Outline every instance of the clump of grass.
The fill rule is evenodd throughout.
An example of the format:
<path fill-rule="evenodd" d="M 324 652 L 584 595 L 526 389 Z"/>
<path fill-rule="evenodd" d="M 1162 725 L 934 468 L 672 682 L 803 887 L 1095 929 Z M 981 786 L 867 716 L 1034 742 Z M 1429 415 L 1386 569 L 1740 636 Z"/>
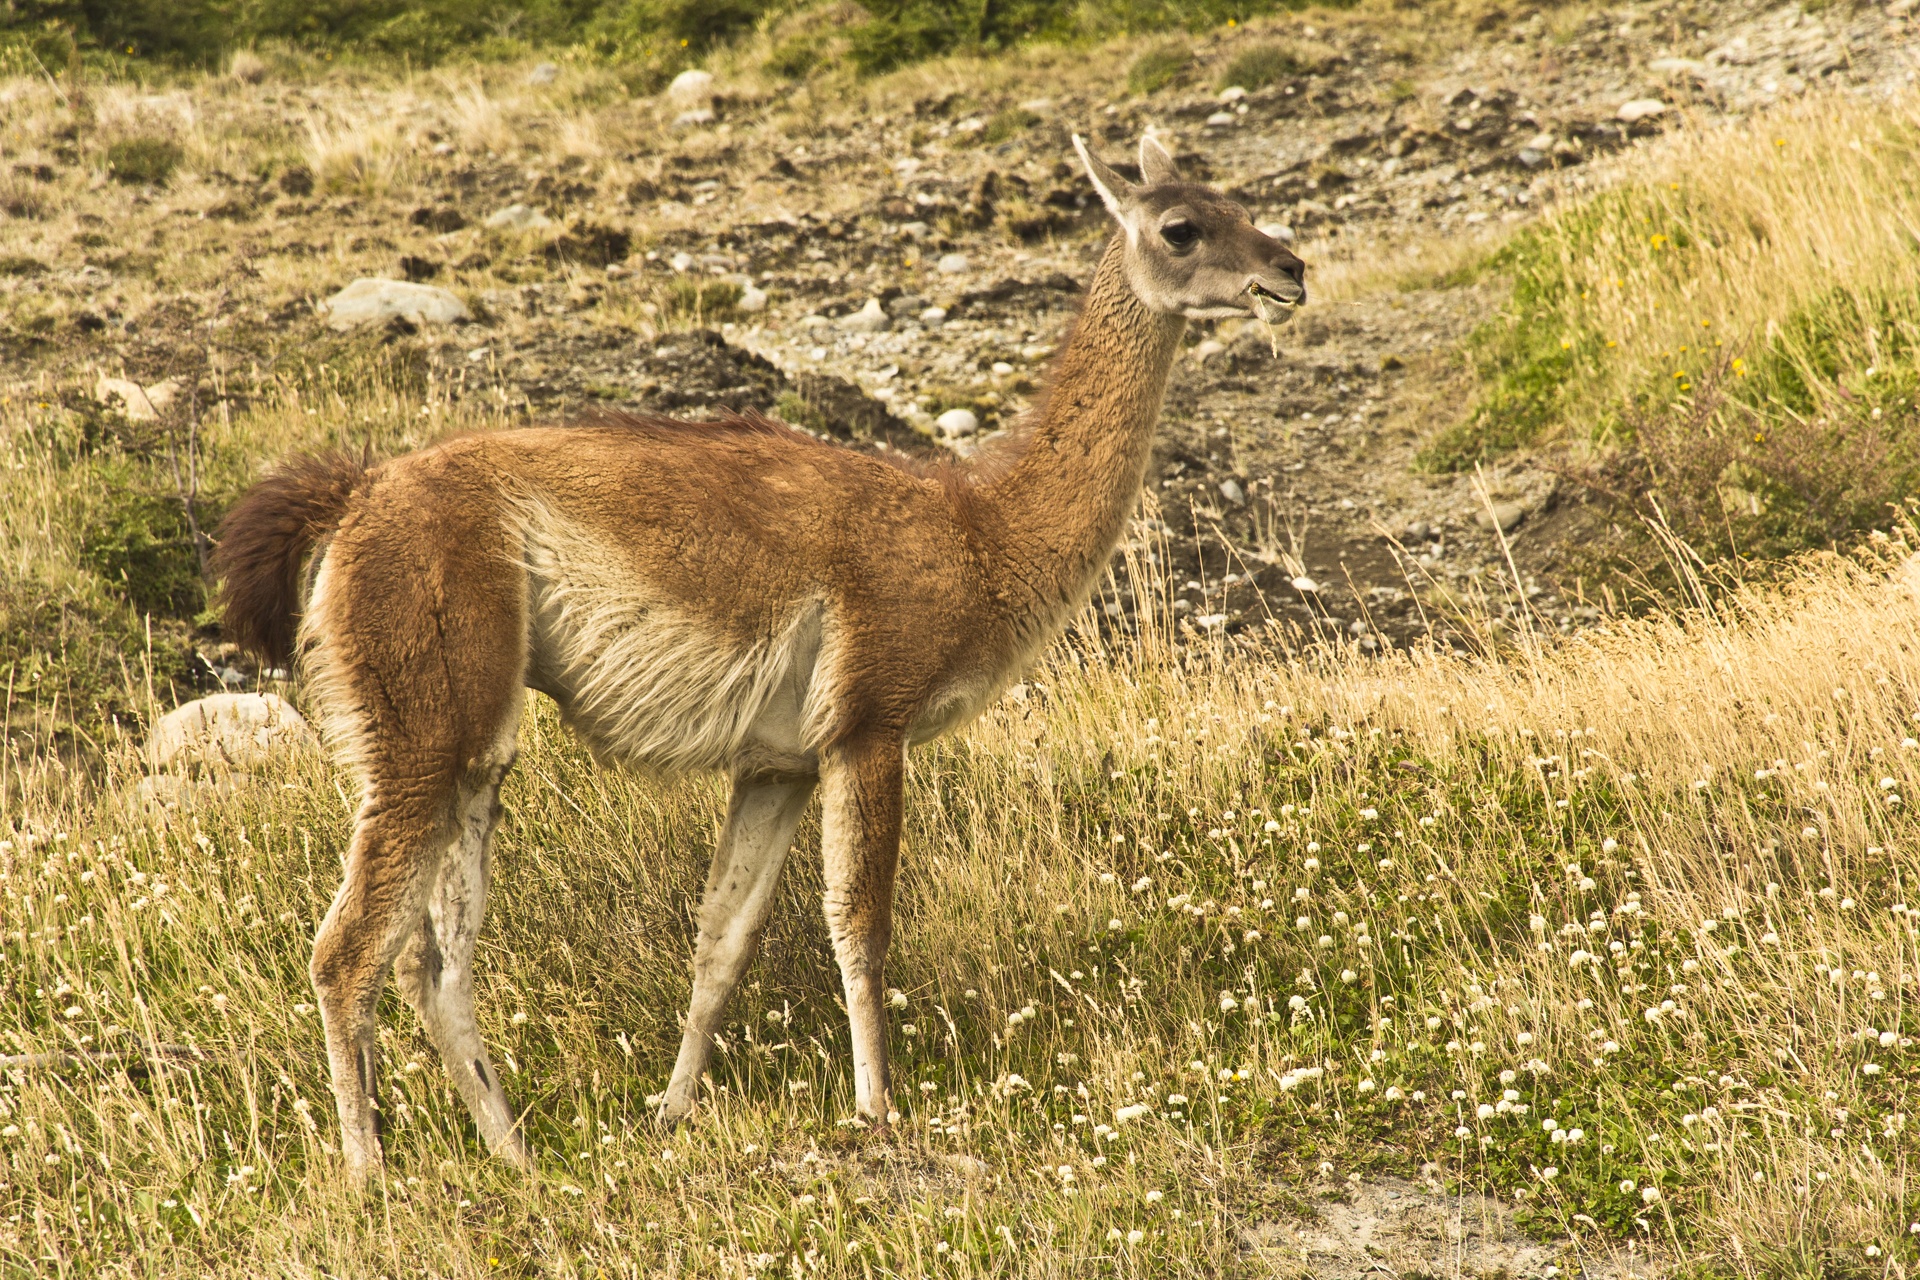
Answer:
<path fill-rule="evenodd" d="M 986 145 L 993 145 L 1006 141 L 1023 133 L 1041 123 L 1041 117 L 1031 111 L 1018 107 L 1010 107 L 997 112 L 989 118 L 979 135 L 980 141 Z"/>
<path fill-rule="evenodd" d="M 1129 91 L 1138 95 L 1151 94 L 1173 83 L 1186 74 L 1192 64 L 1192 48 L 1185 40 L 1173 40 L 1154 45 L 1137 56 L 1128 68 L 1126 82 Z"/>
<path fill-rule="evenodd" d="M 1218 75 L 1218 87 L 1223 89 L 1234 86 L 1256 90 L 1292 77 L 1325 72 L 1340 56 L 1332 47 L 1315 41 L 1290 40 L 1286 41 L 1267 41 L 1251 45 L 1237 52 Z"/>
<path fill-rule="evenodd" d="M 370 119 L 328 119 L 312 115 L 306 121 L 305 167 L 321 190 L 372 197 L 386 193 L 402 180 L 408 166 L 408 150 L 393 121 Z"/>
<path fill-rule="evenodd" d="M 178 142 L 169 137 L 154 135 L 140 135 L 116 140 L 109 145 L 106 155 L 108 171 L 115 181 L 128 185 L 165 186 L 184 159 L 183 149 Z"/>
<path fill-rule="evenodd" d="M 740 284 L 725 280 L 683 276 L 670 281 L 662 293 L 659 305 L 663 319 L 670 323 L 694 327 L 702 327 L 735 318 L 738 305 L 745 292 Z"/>

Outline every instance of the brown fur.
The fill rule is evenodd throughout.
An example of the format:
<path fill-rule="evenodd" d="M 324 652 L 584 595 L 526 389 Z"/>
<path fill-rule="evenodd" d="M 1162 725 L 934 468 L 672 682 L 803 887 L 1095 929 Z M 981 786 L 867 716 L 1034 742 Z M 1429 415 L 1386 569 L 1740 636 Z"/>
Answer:
<path fill-rule="evenodd" d="M 882 983 L 902 815 L 904 751 L 977 715 L 1084 603 L 1135 504 L 1185 316 L 1244 306 L 1248 281 L 1301 296 L 1298 260 L 1251 228 L 1244 211 L 1201 188 L 1120 189 L 1088 160 L 1123 229 L 1106 250 L 1042 407 L 980 466 L 905 467 L 748 415 L 702 425 L 631 415 L 458 438 L 362 472 L 336 459 L 306 461 L 266 481 L 234 511 L 221 547 L 231 631 L 274 657 L 287 652 L 301 552 L 323 541 L 303 624 L 305 664 L 330 735 L 365 783 L 343 883 L 316 941 L 313 963 L 350 1168 L 363 1175 L 377 1162 L 374 1007 L 393 966 L 494 1151 L 523 1163 L 530 1157 L 472 1022 L 471 963 L 488 873 L 487 847 L 526 687 L 546 693 L 596 754 L 649 768 L 729 770 L 735 791 L 702 903 L 691 1009 L 661 1114 L 674 1121 L 690 1111 L 727 998 L 749 962 L 795 825 L 817 785 L 823 801 L 824 909 L 843 977 L 853 1039 L 856 1110 L 879 1120 L 890 1114 Z M 1172 217 L 1205 229 L 1198 245 L 1162 235 Z"/>

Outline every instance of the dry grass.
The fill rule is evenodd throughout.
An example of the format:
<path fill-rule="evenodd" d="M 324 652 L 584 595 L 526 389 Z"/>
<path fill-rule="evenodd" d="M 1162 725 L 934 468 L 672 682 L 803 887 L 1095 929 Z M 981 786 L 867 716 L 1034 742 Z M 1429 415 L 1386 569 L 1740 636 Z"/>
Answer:
<path fill-rule="evenodd" d="M 388 1010 L 392 1172 L 371 1215 L 341 1185 L 302 962 L 333 883 L 351 797 L 319 760 L 198 789 L 166 817 L 132 806 L 133 759 L 118 756 L 108 788 L 85 798 L 16 761 L 4 824 L 5 984 L 19 1053 L 189 1043 L 206 1056 L 192 1068 L 9 1071 L 0 1093 L 8 1186 L 0 1249 L 95 1274 L 201 1273 L 376 1272 L 398 1251 L 418 1274 L 490 1274 L 496 1264 L 569 1274 L 736 1273 L 743 1267 L 1046 1274 L 1104 1263 L 1127 1273 L 1218 1273 L 1241 1265 L 1233 1227 L 1275 1173 L 1330 1187 L 1352 1172 L 1437 1161 L 1450 1182 L 1524 1200 L 1542 1230 L 1597 1246 L 1620 1231 L 1725 1275 L 1829 1274 L 1874 1246 L 1904 1260 L 1912 925 L 1900 887 L 1915 875 L 1903 794 L 1916 784 L 1920 563 L 1894 542 L 1868 562 L 1812 564 L 1789 592 L 1737 599 L 1714 616 L 1638 623 L 1554 653 L 1481 661 L 1426 655 L 1281 666 L 1247 656 L 1081 645 L 958 739 L 916 754 L 893 983 L 905 1123 L 890 1139 L 848 1129 L 843 1035 L 817 909 L 817 831 L 807 830 L 765 955 L 742 993 L 703 1117 L 671 1138 L 649 1129 L 644 1100 L 671 1063 L 694 895 L 719 798 L 711 782 L 661 786 L 596 769 L 542 709 L 530 719 L 510 794 L 480 1007 L 528 1111 L 543 1172 L 523 1181 L 485 1161 L 410 1016 Z"/>

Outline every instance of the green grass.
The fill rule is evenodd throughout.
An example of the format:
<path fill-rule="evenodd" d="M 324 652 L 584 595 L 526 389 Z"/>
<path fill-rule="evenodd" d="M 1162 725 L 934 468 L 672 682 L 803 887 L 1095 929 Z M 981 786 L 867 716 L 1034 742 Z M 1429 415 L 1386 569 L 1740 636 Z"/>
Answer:
<path fill-rule="evenodd" d="M 182 147 L 170 138 L 143 136 L 117 140 L 108 146 L 106 156 L 109 174 L 117 181 L 130 185 L 165 186 L 185 156 Z"/>
<path fill-rule="evenodd" d="M 1192 62 L 1192 48 L 1186 42 L 1177 40 L 1164 42 L 1148 49 L 1137 56 L 1128 68 L 1126 84 L 1130 92 L 1141 95 L 1150 94 L 1173 83 L 1186 72 Z"/>

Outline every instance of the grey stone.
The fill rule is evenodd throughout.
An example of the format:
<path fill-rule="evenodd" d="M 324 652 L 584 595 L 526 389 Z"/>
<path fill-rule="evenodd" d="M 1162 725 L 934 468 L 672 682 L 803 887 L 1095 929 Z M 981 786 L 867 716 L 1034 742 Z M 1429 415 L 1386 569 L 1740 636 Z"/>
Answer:
<path fill-rule="evenodd" d="M 961 253 L 949 253 L 942 256 L 937 263 L 937 270 L 946 274 L 961 274 L 967 272 L 971 267 L 970 261 L 966 255 Z"/>
<path fill-rule="evenodd" d="M 1221 483 L 1218 487 L 1220 493 L 1225 500 L 1236 506 L 1245 505 L 1247 498 L 1244 489 L 1236 479 L 1230 478 Z"/>
<path fill-rule="evenodd" d="M 684 108 L 703 106 L 710 101 L 714 92 L 714 76 L 709 72 L 697 68 L 679 73 L 668 86 L 667 97 L 671 104 Z"/>
<path fill-rule="evenodd" d="M 954 408 L 944 412 L 935 419 L 935 427 L 943 434 L 956 437 L 971 435 L 978 429 L 978 418 L 972 411 L 962 408 Z"/>
<path fill-rule="evenodd" d="M 218 764 L 239 767 L 255 764 L 288 749 L 317 747 L 318 739 L 303 717 L 287 701 L 271 693 L 228 693 L 209 696 L 178 707 L 155 723 L 147 745 L 148 764 L 157 769 L 187 763 Z"/>
<path fill-rule="evenodd" d="M 1518 501 L 1494 502 L 1490 509 L 1484 505 L 1475 511 L 1475 521 L 1481 528 L 1491 531 L 1497 528 L 1502 533 L 1510 531 L 1522 521 L 1527 513 L 1526 507 Z"/>
<path fill-rule="evenodd" d="M 885 330 L 889 324 L 889 319 L 884 309 L 876 298 L 870 298 L 861 310 L 839 319 L 839 327 L 847 331 L 872 333 Z"/>
<path fill-rule="evenodd" d="M 558 78 L 560 71 L 559 67 L 551 62 L 541 62 L 530 69 L 525 78 L 528 84 L 537 86 L 551 84 Z"/>
<path fill-rule="evenodd" d="M 472 318 L 468 308 L 458 296 L 443 288 L 382 278 L 365 278 L 353 282 L 326 302 L 329 325 L 339 331 L 400 317 L 421 324 L 447 324 Z"/>
<path fill-rule="evenodd" d="M 1652 98 L 1633 99 L 1622 104 L 1616 113 L 1616 117 L 1623 122 L 1630 124 L 1659 116 L 1667 110 L 1666 104 L 1661 100 Z"/>
<path fill-rule="evenodd" d="M 535 229 L 551 225 L 551 220 L 531 206 L 523 203 L 513 203 L 499 210 L 485 219 L 484 224 L 487 228 L 499 230 L 524 230 Z"/>

